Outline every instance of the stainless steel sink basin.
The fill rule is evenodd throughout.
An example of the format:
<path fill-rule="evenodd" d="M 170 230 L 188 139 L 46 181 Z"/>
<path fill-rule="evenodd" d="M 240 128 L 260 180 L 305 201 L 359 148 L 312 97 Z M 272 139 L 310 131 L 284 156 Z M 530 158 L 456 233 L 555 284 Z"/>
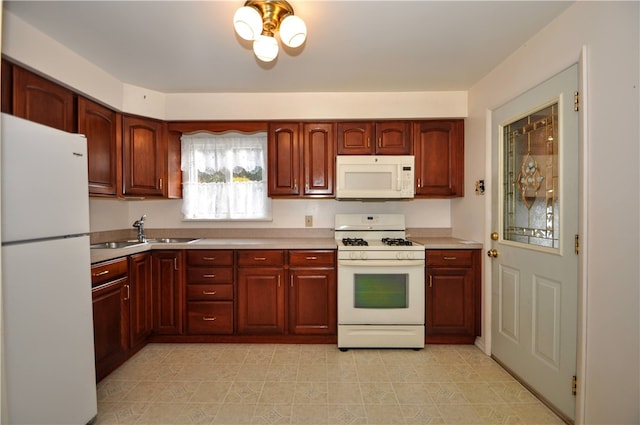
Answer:
<path fill-rule="evenodd" d="M 191 243 L 200 240 L 199 238 L 155 238 L 146 240 L 150 243 Z"/>
<path fill-rule="evenodd" d="M 141 245 L 145 242 L 140 242 L 136 240 L 127 240 L 125 241 L 116 241 L 106 242 L 91 244 L 90 247 L 92 249 L 117 249 L 131 247 Z"/>

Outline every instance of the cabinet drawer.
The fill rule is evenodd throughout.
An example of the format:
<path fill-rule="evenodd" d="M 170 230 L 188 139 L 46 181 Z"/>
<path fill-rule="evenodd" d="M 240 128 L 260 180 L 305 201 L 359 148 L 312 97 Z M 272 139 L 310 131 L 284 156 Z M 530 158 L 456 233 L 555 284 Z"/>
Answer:
<path fill-rule="evenodd" d="M 276 266 L 284 264 L 284 250 L 238 250 L 238 266 Z"/>
<path fill-rule="evenodd" d="M 122 258 L 120 259 L 114 260 L 97 264 L 91 267 L 91 274 L 92 288 L 102 283 L 122 277 L 127 275 L 128 271 L 128 263 L 127 258 Z"/>
<path fill-rule="evenodd" d="M 223 283 L 229 283 L 233 281 L 233 269 L 224 267 L 203 267 L 199 268 L 187 268 L 187 284 L 200 284 Z"/>
<path fill-rule="evenodd" d="M 187 305 L 187 330 L 189 334 L 233 334 L 233 301 L 215 301 L 213 302 L 189 302 Z"/>
<path fill-rule="evenodd" d="M 212 285 L 187 285 L 187 299 L 190 300 L 233 300 L 233 284 L 214 284 Z"/>
<path fill-rule="evenodd" d="M 293 250 L 289 252 L 289 264 L 292 266 L 312 267 L 317 266 L 335 266 L 335 256 L 334 251 L 329 250 L 325 251 L 307 251 Z"/>
<path fill-rule="evenodd" d="M 469 250 L 436 250 L 432 251 L 428 250 L 426 253 L 427 257 L 426 266 L 461 266 L 468 267 L 472 266 L 472 259 L 473 251 Z"/>
<path fill-rule="evenodd" d="M 187 250 L 187 265 L 192 266 L 223 266 L 227 265 L 229 266 L 233 265 L 233 251 L 229 250 Z"/>

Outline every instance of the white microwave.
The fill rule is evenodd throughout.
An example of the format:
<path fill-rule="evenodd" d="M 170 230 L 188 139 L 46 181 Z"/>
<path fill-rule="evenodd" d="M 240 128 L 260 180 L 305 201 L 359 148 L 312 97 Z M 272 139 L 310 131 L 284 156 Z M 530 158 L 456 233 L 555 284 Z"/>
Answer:
<path fill-rule="evenodd" d="M 388 155 L 384 156 L 368 155 L 337 155 L 336 160 L 336 198 L 344 200 L 367 200 L 410 199 L 414 197 L 414 156 L 408 155 Z"/>

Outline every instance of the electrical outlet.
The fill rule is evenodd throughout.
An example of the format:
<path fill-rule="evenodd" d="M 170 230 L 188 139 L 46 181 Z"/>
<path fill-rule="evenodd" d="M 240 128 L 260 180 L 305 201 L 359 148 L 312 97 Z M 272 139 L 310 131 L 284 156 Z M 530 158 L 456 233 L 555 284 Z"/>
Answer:
<path fill-rule="evenodd" d="M 313 216 L 309 215 L 306 215 L 305 218 L 305 227 L 312 227 L 313 225 Z"/>

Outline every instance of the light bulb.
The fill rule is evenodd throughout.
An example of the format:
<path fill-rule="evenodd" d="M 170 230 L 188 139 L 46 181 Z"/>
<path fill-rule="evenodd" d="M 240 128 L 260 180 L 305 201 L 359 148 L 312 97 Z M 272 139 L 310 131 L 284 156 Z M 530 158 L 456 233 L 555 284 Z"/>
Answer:
<path fill-rule="evenodd" d="M 307 33 L 306 25 L 302 19 L 294 15 L 287 15 L 280 24 L 280 37 L 283 43 L 288 46 L 294 48 L 298 47 L 305 42 Z"/>
<path fill-rule="evenodd" d="M 278 45 L 276 39 L 273 37 L 263 35 L 259 35 L 255 40 L 253 44 L 253 49 L 255 54 L 261 61 L 266 62 L 271 62 L 277 57 L 278 53 Z"/>
<path fill-rule="evenodd" d="M 245 40 L 254 40 L 261 34 L 263 25 L 262 18 L 259 12 L 254 8 L 249 6 L 245 6 L 238 9 L 234 15 L 234 27 L 238 35 Z"/>

